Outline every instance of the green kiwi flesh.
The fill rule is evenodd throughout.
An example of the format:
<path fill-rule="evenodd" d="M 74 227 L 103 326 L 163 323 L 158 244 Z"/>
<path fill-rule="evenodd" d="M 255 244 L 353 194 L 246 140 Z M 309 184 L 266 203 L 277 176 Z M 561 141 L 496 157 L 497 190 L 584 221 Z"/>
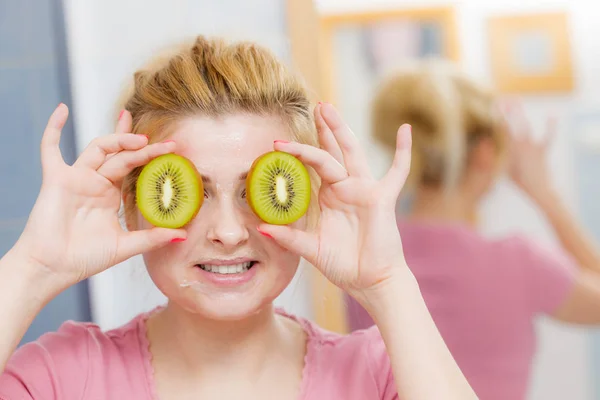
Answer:
<path fill-rule="evenodd" d="M 311 186 L 309 174 L 303 163 L 291 154 L 277 151 L 273 151 L 265 154 L 256 159 L 251 167 L 246 180 L 246 193 L 248 203 L 255 214 L 266 223 L 277 225 L 285 225 L 293 223 L 300 218 L 307 212 L 311 198 Z"/>
<path fill-rule="evenodd" d="M 154 159 L 144 166 L 137 180 L 136 189 L 136 203 L 141 213 L 147 221 L 157 227 L 172 228 L 179 228 L 190 222 L 197 214 L 204 200 L 204 190 L 201 177 L 195 167 L 189 160 L 182 156 L 174 154 L 165 154 Z"/>

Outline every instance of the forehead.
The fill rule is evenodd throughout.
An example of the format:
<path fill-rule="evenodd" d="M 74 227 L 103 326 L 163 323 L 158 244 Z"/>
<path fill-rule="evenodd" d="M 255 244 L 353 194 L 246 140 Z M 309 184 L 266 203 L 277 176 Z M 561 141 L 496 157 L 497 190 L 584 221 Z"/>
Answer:
<path fill-rule="evenodd" d="M 201 116 L 189 117 L 179 122 L 169 137 L 177 143 L 177 153 L 188 158 L 201 170 L 208 172 L 215 170 L 230 170 L 237 165 L 235 169 L 248 168 L 257 157 L 273 149 L 273 142 L 278 139 L 289 140 L 290 134 L 289 129 L 280 117 L 273 115 L 239 114 L 232 114 L 216 118 Z"/>

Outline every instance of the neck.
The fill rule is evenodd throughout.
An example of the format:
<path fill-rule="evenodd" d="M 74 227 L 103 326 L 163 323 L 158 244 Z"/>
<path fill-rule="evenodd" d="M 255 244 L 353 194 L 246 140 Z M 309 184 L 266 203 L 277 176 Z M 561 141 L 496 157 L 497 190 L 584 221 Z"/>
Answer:
<path fill-rule="evenodd" d="M 181 368 L 181 372 L 195 374 L 209 370 L 215 373 L 222 370 L 228 373 L 241 372 L 248 376 L 259 374 L 270 358 L 288 344 L 293 336 L 289 331 L 294 329 L 290 325 L 295 323 L 276 315 L 272 305 L 264 308 L 259 312 L 243 320 L 229 321 L 218 321 L 206 319 L 198 314 L 191 313 L 170 302 L 167 307 L 147 322 L 148 334 L 154 358 L 160 358 L 161 363 L 175 369 Z"/>
<path fill-rule="evenodd" d="M 477 225 L 478 196 L 465 188 L 445 193 L 441 189 L 425 188 L 419 188 L 416 193 L 412 209 L 409 213 L 408 218 L 412 220 L 427 221 L 435 221 L 449 223 L 457 223 L 473 227 Z"/>

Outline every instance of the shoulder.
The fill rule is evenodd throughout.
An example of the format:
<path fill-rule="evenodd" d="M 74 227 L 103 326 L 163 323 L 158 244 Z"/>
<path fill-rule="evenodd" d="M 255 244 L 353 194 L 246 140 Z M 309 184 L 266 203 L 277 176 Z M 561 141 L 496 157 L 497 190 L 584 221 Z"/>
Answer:
<path fill-rule="evenodd" d="M 90 345 L 94 336 L 101 336 L 101 331 L 97 325 L 91 323 L 67 321 L 61 325 L 57 331 L 45 333 L 36 340 L 25 344 L 15 351 L 7 366 L 7 370 L 17 372 L 32 372 L 31 368 L 42 370 L 46 368 L 59 369 L 74 371 L 85 371 L 90 352 Z M 28 371 L 19 371 L 25 367 Z"/>
<path fill-rule="evenodd" d="M 97 324 L 86 322 L 66 321 L 56 331 L 43 334 L 37 340 L 24 344 L 15 351 L 9 360 L 4 371 L 0 377 L 0 394 L 10 398 L 25 398 L 23 393 L 29 393 L 34 398 L 82 398 L 90 381 L 101 374 L 107 365 L 115 365 L 114 361 L 124 353 L 134 349 L 139 352 L 138 338 L 136 332 L 140 321 L 141 315 L 121 327 L 105 332 Z M 52 392 L 55 397 L 48 397 Z"/>
<path fill-rule="evenodd" d="M 139 339 L 137 334 L 142 316 L 141 314 L 122 326 L 111 330 L 103 331 L 97 324 L 89 322 L 65 321 L 57 331 L 43 334 L 35 341 L 25 344 L 15 352 L 15 356 L 26 357 L 31 354 L 42 353 L 50 357 L 60 359 L 64 362 L 84 361 L 98 353 L 103 353 L 112 348 L 119 347 L 127 341 L 135 342 Z"/>
<path fill-rule="evenodd" d="M 501 246 L 511 255 L 506 267 L 511 267 L 518 275 L 518 279 L 531 303 L 533 312 L 551 313 L 564 301 L 574 284 L 579 270 L 577 261 L 559 245 L 537 239 L 529 238 L 522 235 L 515 235 L 502 241 Z"/>
<path fill-rule="evenodd" d="M 321 390 L 325 390 L 329 394 L 334 393 L 340 398 L 352 399 L 357 398 L 395 399 L 396 390 L 393 378 L 390 360 L 384 343 L 376 325 L 367 328 L 354 331 L 348 334 L 340 334 L 326 330 L 311 322 L 305 322 L 309 330 L 309 349 L 307 353 L 307 364 L 312 371 L 313 390 L 311 394 L 318 395 L 322 394 Z"/>
<path fill-rule="evenodd" d="M 510 255 L 512 260 L 522 268 L 533 270 L 551 270 L 553 269 L 571 272 L 577 268 L 576 260 L 559 245 L 550 242 L 528 237 L 520 234 L 518 234 L 499 240 L 496 242 L 499 249 Z"/>
<path fill-rule="evenodd" d="M 476 229 L 464 224 L 399 220 L 398 227 L 402 237 L 402 242 L 409 257 L 421 260 L 422 259 L 443 258 L 449 255 L 461 254 L 461 257 L 477 258 L 493 253 L 495 248 L 499 246 L 504 246 L 503 241 L 494 240 L 487 237 Z M 433 245 L 436 249 L 435 255 L 430 252 Z M 435 265 L 440 265 L 436 261 Z"/>
<path fill-rule="evenodd" d="M 316 340 L 320 342 L 320 347 L 323 353 L 327 355 L 327 362 L 333 365 L 343 366 L 346 362 L 356 366 L 361 365 L 363 372 L 367 372 L 378 375 L 389 367 L 390 363 L 386 348 L 377 325 L 363 329 L 356 330 L 348 334 L 341 334 L 330 332 L 317 327 L 318 331 L 316 335 Z M 355 364 L 356 361 L 362 362 Z"/>

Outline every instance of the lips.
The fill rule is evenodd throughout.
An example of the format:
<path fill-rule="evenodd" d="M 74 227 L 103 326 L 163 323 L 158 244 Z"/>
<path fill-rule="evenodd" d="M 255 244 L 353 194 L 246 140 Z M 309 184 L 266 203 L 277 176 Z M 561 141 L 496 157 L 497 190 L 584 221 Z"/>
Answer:
<path fill-rule="evenodd" d="M 197 264 L 195 265 L 205 271 L 217 274 L 223 275 L 238 274 L 246 272 L 250 269 L 256 264 L 256 261 L 245 261 L 247 262 L 230 263 L 228 264 L 220 262 L 218 263 L 213 263 Z"/>

